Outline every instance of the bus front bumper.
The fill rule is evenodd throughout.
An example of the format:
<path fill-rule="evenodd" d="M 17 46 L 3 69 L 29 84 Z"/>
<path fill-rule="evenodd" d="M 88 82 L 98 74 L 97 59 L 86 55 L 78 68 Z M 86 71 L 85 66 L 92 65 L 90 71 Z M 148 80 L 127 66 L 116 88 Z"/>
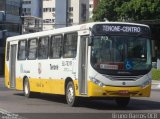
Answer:
<path fill-rule="evenodd" d="M 101 87 L 97 85 L 92 82 L 88 82 L 88 96 L 90 97 L 94 96 L 92 97 L 149 97 L 150 95 L 151 88 L 151 84 L 149 84 L 144 87 L 136 86 L 128 87 L 112 86 L 105 86 Z"/>

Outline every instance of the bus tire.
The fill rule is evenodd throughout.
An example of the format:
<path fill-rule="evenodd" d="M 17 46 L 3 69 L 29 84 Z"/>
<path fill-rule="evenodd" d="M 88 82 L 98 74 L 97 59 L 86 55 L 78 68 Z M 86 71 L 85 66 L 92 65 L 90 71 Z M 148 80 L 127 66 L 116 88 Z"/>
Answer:
<path fill-rule="evenodd" d="M 122 98 L 116 98 L 115 100 L 118 106 L 122 108 L 124 108 L 128 105 L 130 101 L 130 97 L 124 97 Z"/>
<path fill-rule="evenodd" d="M 32 97 L 32 94 L 30 90 L 30 86 L 28 78 L 25 78 L 23 85 L 23 90 L 25 97 L 30 98 Z"/>
<path fill-rule="evenodd" d="M 75 106 L 79 105 L 78 104 L 78 97 L 75 96 L 75 92 L 74 85 L 72 81 L 69 81 L 67 84 L 65 92 L 66 92 L 66 100 L 68 105 L 72 107 Z"/>

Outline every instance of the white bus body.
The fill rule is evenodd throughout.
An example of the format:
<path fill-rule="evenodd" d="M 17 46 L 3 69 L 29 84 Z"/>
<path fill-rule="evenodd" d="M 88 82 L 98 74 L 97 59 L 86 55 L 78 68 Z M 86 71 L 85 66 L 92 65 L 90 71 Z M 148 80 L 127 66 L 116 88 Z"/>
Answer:
<path fill-rule="evenodd" d="M 36 92 L 54 94 L 66 95 L 66 99 L 69 105 L 73 106 L 77 104 L 78 97 L 112 97 L 116 99 L 118 105 L 123 106 L 127 105 L 130 97 L 146 97 L 150 96 L 151 84 L 151 56 L 150 47 L 149 26 L 131 23 L 109 22 L 94 22 L 96 23 L 91 23 L 52 30 L 17 36 L 8 38 L 6 42 L 5 78 L 5 85 L 9 88 L 20 90 L 24 90 L 24 94 L 28 97 L 32 94 Z M 107 51 L 107 46 L 105 46 L 106 50 L 100 51 L 101 48 L 105 43 L 110 45 L 108 49 L 112 49 L 115 45 L 121 53 L 121 61 L 114 58 L 107 59 L 100 56 L 95 56 L 99 53 L 103 53 L 103 55 L 108 57 L 117 56 L 113 53 L 109 55 L 103 51 Z M 139 45 L 134 42 L 139 42 L 139 44 L 143 44 L 142 49 L 142 53 L 139 58 L 133 58 L 136 53 L 134 53 Z M 127 54 L 131 54 L 132 58 L 128 58 Z"/>

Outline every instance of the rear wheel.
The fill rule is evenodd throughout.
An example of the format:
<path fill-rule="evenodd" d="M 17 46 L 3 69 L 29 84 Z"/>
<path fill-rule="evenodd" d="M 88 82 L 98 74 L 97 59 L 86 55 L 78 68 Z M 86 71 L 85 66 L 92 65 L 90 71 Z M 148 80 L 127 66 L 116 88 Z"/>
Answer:
<path fill-rule="evenodd" d="M 130 97 L 124 97 L 122 98 L 116 98 L 116 102 L 118 106 L 122 108 L 126 107 L 129 103 L 130 101 Z"/>
<path fill-rule="evenodd" d="M 75 92 L 74 85 L 72 81 L 68 82 L 68 83 L 66 87 L 66 100 L 68 105 L 73 106 L 77 106 L 78 102 L 78 98 L 75 96 Z"/>

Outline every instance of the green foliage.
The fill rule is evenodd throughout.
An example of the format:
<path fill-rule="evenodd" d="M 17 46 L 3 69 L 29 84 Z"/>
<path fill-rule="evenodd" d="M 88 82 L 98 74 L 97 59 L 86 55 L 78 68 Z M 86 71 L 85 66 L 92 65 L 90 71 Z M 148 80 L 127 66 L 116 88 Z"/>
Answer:
<path fill-rule="evenodd" d="M 117 20 L 117 13 L 116 9 L 117 7 L 122 5 L 123 2 L 128 1 L 130 0 L 100 0 L 99 5 L 98 3 L 97 7 L 93 12 L 94 16 L 93 14 L 93 20 L 96 21 L 104 21 L 105 17 L 106 18 L 109 20 Z"/>
<path fill-rule="evenodd" d="M 160 18 L 160 0 L 130 0 L 130 2 L 126 2 L 121 5 L 121 6 L 116 8 L 116 11 L 119 19 L 132 20 L 143 20 L 158 19 Z"/>
<path fill-rule="evenodd" d="M 94 13 L 93 17 L 94 21 L 103 21 L 105 17 L 106 18 L 111 21 L 115 21 L 120 20 L 118 21 L 125 20 L 145 20 L 156 19 L 160 19 L 160 0 L 100 0 L 100 1 L 97 7 L 93 13 Z"/>
<path fill-rule="evenodd" d="M 155 80 L 160 80 L 160 70 L 158 70 L 153 68 L 152 71 L 152 79 Z"/>

